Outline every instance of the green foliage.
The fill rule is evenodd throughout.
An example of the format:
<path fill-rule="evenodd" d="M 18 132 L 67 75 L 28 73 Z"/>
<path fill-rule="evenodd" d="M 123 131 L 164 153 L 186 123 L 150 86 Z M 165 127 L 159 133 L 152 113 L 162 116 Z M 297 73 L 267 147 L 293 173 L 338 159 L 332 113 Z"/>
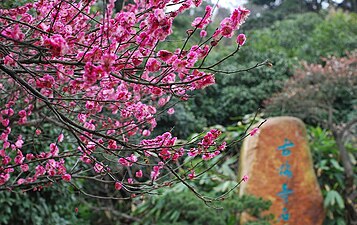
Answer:
<path fill-rule="evenodd" d="M 169 188 L 160 191 L 157 195 L 145 197 L 142 202 L 137 205 L 135 210 L 131 215 L 142 219 L 136 224 L 157 224 L 161 225 L 168 224 L 184 225 L 189 224 L 213 224 L 217 225 L 222 224 L 238 224 L 240 215 L 244 211 L 258 218 L 258 221 L 247 223 L 251 225 L 261 225 L 268 224 L 273 215 L 264 216 L 260 215 L 262 211 L 269 209 L 271 202 L 252 196 L 245 196 L 239 197 L 235 189 L 240 182 L 240 178 L 237 179 L 238 163 L 238 156 L 239 152 L 236 145 L 230 145 L 224 153 L 210 161 L 203 161 L 199 158 L 187 157 L 183 163 L 193 167 L 199 163 L 200 167 L 195 169 L 195 174 L 202 174 L 196 179 L 187 181 L 199 194 L 211 199 L 213 201 L 206 204 L 182 183 L 176 184 Z M 223 131 L 222 138 L 229 143 L 238 139 L 243 135 L 253 119 L 253 115 L 247 115 L 236 126 L 224 127 L 218 125 L 209 128 L 217 128 Z M 188 177 L 181 170 L 181 177 Z M 192 134 L 191 137 L 201 136 L 199 134 Z M 258 118 L 253 122 L 257 122 Z"/>
<path fill-rule="evenodd" d="M 161 134 L 166 131 L 171 130 L 174 135 L 180 137 L 186 137 L 194 132 L 198 132 L 202 131 L 205 126 L 206 128 L 207 120 L 203 117 L 198 117 L 191 110 L 189 105 L 179 104 L 174 107 L 175 109 L 175 113 L 169 117 L 165 116 L 159 118 L 157 122 L 158 122 L 158 127 L 155 131 L 155 134 Z M 164 114 L 167 112 L 163 112 Z"/>
<path fill-rule="evenodd" d="M 236 57 L 217 67 L 218 70 L 232 71 L 249 67 L 261 62 L 269 58 L 274 67 L 261 67 L 247 72 L 236 74 L 217 74 L 216 80 L 217 84 L 198 92 L 189 102 L 190 107 L 197 117 L 204 117 L 207 121 L 207 125 L 220 124 L 226 126 L 230 125 L 234 121 L 234 117 L 255 112 L 262 104 L 265 99 L 282 88 L 284 80 L 291 76 L 291 68 L 292 64 L 290 60 L 286 60 L 285 54 L 275 54 L 271 52 L 263 53 L 253 51 L 248 47 L 241 50 Z M 217 58 L 222 57 L 223 51 L 216 55 Z M 209 60 L 215 61 L 214 58 Z"/>
<path fill-rule="evenodd" d="M 346 225 L 345 214 L 345 207 L 343 195 L 345 187 L 344 180 L 344 170 L 339 161 L 339 152 L 331 132 L 324 130 L 319 127 L 308 127 L 309 140 L 311 151 L 313 155 L 315 170 L 317 171 L 317 175 L 324 199 L 324 205 L 326 210 L 327 216 L 324 222 L 324 225 Z M 355 165 L 357 160 L 352 156 L 357 153 L 356 149 L 351 146 L 347 145 L 347 149 L 351 152 L 350 156 Z M 357 169 L 355 167 L 355 177 L 357 173 Z"/>
<path fill-rule="evenodd" d="M 22 193 L 14 192 L 0 192 L 0 207 L 2 210 L 0 220 L 0 224 L 31 224 L 35 225 L 64 224 L 62 225 L 71 224 L 86 224 L 83 219 L 76 216 L 75 208 L 79 206 L 74 196 L 67 191 L 65 186 L 54 186 L 50 190 L 34 191 L 30 191 Z"/>
<path fill-rule="evenodd" d="M 289 79 L 286 83 L 283 91 L 275 95 L 266 102 L 266 112 L 270 115 L 292 115 L 300 118 L 310 124 L 320 124 L 331 129 L 334 124 L 341 124 L 353 119 L 355 109 L 355 105 L 357 93 L 357 75 L 356 70 L 357 54 L 352 52 L 348 57 L 342 58 L 331 57 L 325 60 L 325 67 L 318 64 L 305 64 L 303 69 L 297 71 L 293 78 Z"/>
<path fill-rule="evenodd" d="M 338 57 L 340 56 L 344 56 L 346 51 L 350 51 L 357 48 L 357 13 L 345 13 L 340 11 L 330 13 L 321 23 L 317 23 L 315 28 L 307 40 L 302 49 L 299 53 L 298 57 L 310 61 L 315 61 L 319 59 L 319 57 L 324 56 L 333 55 Z"/>
<path fill-rule="evenodd" d="M 207 224 L 224 225 L 230 225 L 237 224 L 239 220 L 239 216 L 242 211 L 245 210 L 254 215 L 259 216 L 261 211 L 269 208 L 270 204 L 260 199 L 250 196 L 246 196 L 239 198 L 237 194 L 228 197 L 224 201 L 217 203 L 216 207 L 222 207 L 220 210 L 206 205 L 191 192 L 186 189 L 184 191 L 180 190 L 171 190 L 160 196 L 150 198 L 138 207 L 134 214 L 142 216 L 142 225 L 156 224 L 161 225 L 167 224 L 184 225 L 188 224 L 197 225 Z M 259 221 L 261 225 L 268 224 L 268 217 L 262 217 Z"/>
<path fill-rule="evenodd" d="M 306 60 L 310 62 L 320 62 L 320 57 L 329 55 L 344 56 L 346 51 L 354 50 L 357 46 L 357 41 L 355 37 L 357 36 L 357 14 L 353 13 L 345 13 L 341 11 L 332 12 L 325 18 L 318 14 L 314 13 L 306 13 L 294 16 L 285 20 L 276 22 L 270 27 L 252 32 L 250 39 L 255 40 L 252 44 L 253 49 L 260 52 L 280 52 L 284 53 L 290 58 L 296 57 L 301 60 Z"/>
<path fill-rule="evenodd" d="M 297 15 L 292 18 L 281 21 L 275 22 L 271 27 L 260 30 L 254 31 L 249 38 L 252 40 L 251 45 L 254 50 L 261 52 L 285 53 L 288 58 L 298 57 L 300 51 L 305 48 L 306 41 L 309 37 L 317 25 L 323 21 L 323 20 L 318 14 L 314 13 L 306 13 L 301 15 Z"/>
<path fill-rule="evenodd" d="M 306 4 L 305 4 L 300 0 L 284 0 L 281 4 L 277 5 L 274 3 L 277 1 L 265 0 L 255 0 L 248 6 L 254 8 L 255 4 L 269 6 L 269 9 L 264 8 L 260 11 L 259 16 L 252 15 L 244 26 L 246 28 L 250 30 L 255 30 L 264 28 L 269 27 L 277 21 L 288 19 L 295 16 L 297 14 L 302 14 L 309 11 Z"/>
<path fill-rule="evenodd" d="M 4 1 L 0 1 L 0 9 L 3 8 L 7 8 L 5 9 L 12 8 L 13 8 L 25 5 L 25 4 L 30 2 L 34 2 L 34 0 L 6 0 Z"/>
<path fill-rule="evenodd" d="M 237 183 L 236 178 L 235 168 L 233 168 L 237 161 L 236 157 L 226 159 L 222 165 L 213 167 L 213 169 L 204 174 L 198 179 L 189 183 L 202 195 L 220 199 L 206 205 L 197 196 L 181 183 L 176 185 L 169 189 L 167 189 L 157 196 L 149 197 L 143 201 L 133 213 L 133 215 L 142 217 L 140 224 L 175 224 L 179 225 L 194 224 L 237 224 L 241 213 L 245 211 L 257 217 L 260 224 L 267 224 L 271 216 L 261 216 L 261 212 L 268 209 L 271 203 L 262 199 L 249 196 L 238 197 L 238 195 L 235 191 L 221 199 L 222 194 L 226 193 L 234 188 Z M 218 163 L 219 157 L 213 161 L 208 163 L 207 168 L 212 164 Z M 189 162 L 193 165 L 198 163 L 199 159 L 193 159 Z"/>
<path fill-rule="evenodd" d="M 178 107 L 176 111 L 180 114 L 185 113 L 182 125 L 178 118 L 172 117 L 160 124 L 176 125 L 174 131 L 180 138 L 184 138 L 191 132 L 196 132 L 198 128 L 219 124 L 226 126 L 231 124 L 234 117 L 251 113 L 255 111 L 262 106 L 263 101 L 282 89 L 284 81 L 292 76 L 298 60 L 307 60 L 313 62 L 321 62 L 321 56 L 332 54 L 339 56 L 345 55 L 346 51 L 357 48 L 357 30 L 356 14 L 350 13 L 343 13 L 339 11 L 331 13 L 325 18 L 321 15 L 314 13 L 308 13 L 292 16 L 285 20 L 276 22 L 270 27 L 261 30 L 247 31 L 247 43 L 236 55 L 213 69 L 228 71 L 246 68 L 268 59 L 272 62 L 273 67 L 263 67 L 242 73 L 234 74 L 228 74 L 216 73 L 216 85 L 207 88 L 195 94 L 184 107 Z M 235 46 L 226 44 L 214 49 L 210 57 L 206 60 L 205 65 L 211 65 L 234 50 Z"/>

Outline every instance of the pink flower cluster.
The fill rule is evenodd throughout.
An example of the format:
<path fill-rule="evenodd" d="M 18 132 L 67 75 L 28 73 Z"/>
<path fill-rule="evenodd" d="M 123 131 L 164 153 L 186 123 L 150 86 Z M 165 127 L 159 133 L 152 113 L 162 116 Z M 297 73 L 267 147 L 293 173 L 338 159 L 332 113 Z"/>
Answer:
<path fill-rule="evenodd" d="M 132 154 L 129 156 L 124 158 L 120 158 L 118 161 L 121 165 L 125 166 L 129 166 L 129 167 L 133 165 L 133 163 L 137 162 L 138 158 L 133 154 Z"/>
<path fill-rule="evenodd" d="M 150 174 L 151 181 L 157 181 L 166 163 L 180 160 L 185 154 L 185 148 L 177 145 L 177 139 L 169 131 L 155 137 L 150 137 L 157 124 L 156 119 L 160 112 L 175 113 L 174 108 L 168 104 L 172 99 L 187 100 L 192 91 L 205 88 L 216 83 L 214 74 L 201 70 L 199 65 L 208 55 L 222 37 L 231 38 L 248 16 L 249 11 L 240 7 L 234 10 L 230 17 L 225 18 L 212 36 L 208 36 L 204 28 L 211 24 L 213 10 L 212 6 L 206 6 L 204 15 L 193 19 L 192 28 L 188 33 L 199 32 L 202 38 L 213 38 L 213 44 L 191 45 L 181 49 L 172 50 L 160 49 L 160 43 L 173 33 L 172 26 L 174 19 L 184 11 L 202 5 L 202 0 L 181 1 L 177 0 L 136 0 L 125 5 L 121 12 L 115 13 L 113 0 L 109 0 L 104 14 L 92 13 L 91 8 L 97 1 L 79 1 L 44 0 L 13 9 L 0 9 L 2 27 L 0 41 L 10 48 L 0 52 L 0 91 L 3 97 L 0 114 L 0 145 L 0 185 L 29 184 L 39 180 L 49 183 L 56 179 L 68 182 L 77 176 L 66 170 L 66 158 L 73 157 L 96 173 L 111 173 L 117 167 L 131 169 L 135 177 L 144 180 L 144 172 Z M 214 129 L 205 135 L 196 147 L 187 152 L 189 156 L 199 155 L 205 160 L 212 159 L 227 147 L 225 143 L 218 143 L 221 132 Z M 114 167 L 110 160 L 98 159 L 98 155 L 108 155 L 116 158 Z M 155 163 L 146 170 L 142 168 L 144 157 Z M 237 38 L 237 45 L 242 46 L 247 38 L 241 33 Z M 169 12 L 165 9 L 168 4 L 178 4 L 178 9 Z M 124 185 L 115 179 L 115 189 L 120 190 Z M 36 146 L 38 141 L 44 149 L 33 149 L 28 146 Z M 132 177 L 125 177 L 128 183 L 138 182 Z M 14 128 L 25 124 L 27 132 Z M 190 179 L 195 178 L 195 172 L 191 171 Z"/>
<path fill-rule="evenodd" d="M 224 151 L 226 147 L 226 142 L 222 142 L 221 144 L 217 144 L 218 137 L 223 133 L 219 130 L 217 129 L 213 129 L 206 133 L 206 134 L 203 138 L 198 144 L 198 148 L 191 148 L 189 152 L 188 151 L 188 156 L 193 157 L 198 156 L 196 155 L 201 155 L 203 160 L 209 160 L 217 156 L 222 152 L 220 151 Z"/>
<path fill-rule="evenodd" d="M 151 172 L 151 179 L 154 181 L 158 178 L 160 174 L 160 170 L 164 168 L 163 167 L 164 163 L 163 162 L 159 162 L 157 166 L 154 166 Z"/>
<path fill-rule="evenodd" d="M 222 36 L 224 37 L 231 38 L 233 35 L 235 30 L 239 29 L 239 27 L 243 24 L 250 13 L 250 11 L 242 7 L 238 7 L 240 8 L 235 9 L 230 17 L 225 18 L 220 24 L 220 28 L 217 30 L 213 36 L 214 38 L 218 39 Z"/>
<path fill-rule="evenodd" d="M 205 14 L 203 18 L 202 17 L 198 17 L 192 22 L 192 26 L 195 27 L 202 29 L 206 27 L 210 22 L 211 24 L 212 8 L 212 7 L 208 5 L 205 10 Z"/>
<path fill-rule="evenodd" d="M 176 137 L 172 137 L 171 133 L 167 132 L 161 135 L 160 135 L 153 139 L 145 140 L 141 140 L 140 145 L 145 149 L 144 151 L 146 156 L 149 157 L 156 153 L 160 156 L 160 159 L 165 160 L 165 161 L 170 159 L 175 160 L 179 158 L 184 155 L 184 150 L 185 149 L 181 148 L 178 150 L 174 149 L 175 143 L 177 139 Z"/>
<path fill-rule="evenodd" d="M 65 55 L 68 50 L 67 42 L 66 41 L 62 36 L 63 35 L 56 34 L 48 38 L 44 38 L 43 43 L 43 45 L 49 49 L 51 53 L 54 57 L 58 56 Z"/>

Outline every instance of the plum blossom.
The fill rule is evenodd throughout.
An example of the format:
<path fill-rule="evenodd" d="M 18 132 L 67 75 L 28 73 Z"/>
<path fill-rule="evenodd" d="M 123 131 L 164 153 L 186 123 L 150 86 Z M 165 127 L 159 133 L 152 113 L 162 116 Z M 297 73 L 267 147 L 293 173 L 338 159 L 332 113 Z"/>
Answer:
<path fill-rule="evenodd" d="M 67 182 L 71 181 L 71 177 L 72 178 L 70 174 L 63 174 L 62 177 L 63 180 Z"/>
<path fill-rule="evenodd" d="M 254 128 L 249 132 L 250 136 L 254 136 L 254 135 L 259 133 L 259 128 L 257 127 L 255 128 Z"/>
<path fill-rule="evenodd" d="M 174 108 L 169 108 L 167 111 L 168 114 L 170 115 L 174 114 L 175 111 Z"/>
<path fill-rule="evenodd" d="M 136 172 L 135 175 L 136 177 L 140 178 L 144 175 L 143 174 L 142 170 L 140 170 Z"/>
<path fill-rule="evenodd" d="M 104 172 L 104 168 L 102 164 L 98 163 L 95 163 L 94 167 L 93 168 L 96 173 L 100 173 Z"/>
<path fill-rule="evenodd" d="M 243 46 L 246 40 L 246 36 L 244 34 L 240 34 L 237 36 L 237 40 L 236 41 L 239 46 Z"/>
<path fill-rule="evenodd" d="M 214 46 L 218 46 L 222 37 L 232 38 L 250 12 L 242 7 L 235 9 L 231 15 L 222 21 L 214 34 L 209 36 L 205 29 L 212 21 L 213 6 L 207 6 L 203 15 L 192 19 L 192 27 L 187 31 L 188 35 L 200 35 L 203 41 L 192 46 L 189 40 L 182 49 L 170 50 L 164 49 L 162 43 L 172 32 L 173 21 L 180 13 L 202 4 L 202 0 L 181 1 L 177 0 L 136 0 L 126 5 L 121 12 L 115 12 L 114 0 L 109 1 L 103 15 L 93 14 L 91 8 L 96 1 L 60 1 L 60 8 L 56 1 L 44 0 L 11 9 L 0 9 L 0 23 L 5 28 L 1 30 L 0 40 L 6 46 L 11 46 L 0 53 L 0 58 L 5 69 L 14 70 L 21 82 L 11 76 L 1 74 L 0 90 L 6 94 L 0 113 L 0 123 L 3 128 L 0 133 L 0 140 L 2 144 L 0 151 L 0 185 L 16 184 L 29 186 L 48 182 L 60 178 L 66 182 L 79 177 L 69 173 L 65 167 L 71 165 L 66 158 L 71 157 L 77 160 L 76 166 L 93 167 L 89 173 L 103 173 L 107 171 L 113 171 L 112 183 L 117 191 L 124 187 L 117 179 L 140 185 L 149 180 L 157 182 L 166 165 L 183 160 L 182 157 L 196 157 L 205 160 L 213 159 L 226 149 L 227 144 L 220 141 L 221 132 L 215 129 L 210 130 L 189 149 L 185 149 L 170 131 L 154 136 L 157 123 L 156 118 L 162 115 L 172 115 L 175 110 L 169 104 L 172 99 L 187 101 L 194 90 L 203 89 L 215 83 L 215 75 L 201 69 L 198 64 L 206 58 Z M 31 132 L 24 132 L 24 137 L 18 135 L 19 129 L 14 128 L 26 124 Z M 131 170 L 134 176 L 116 177 L 121 170 Z M 179 8 L 168 13 L 165 6 L 179 3 Z M 244 33 L 237 36 L 237 44 L 241 46 L 245 43 Z M 58 136 L 53 136 L 53 131 L 70 128 L 73 132 L 58 133 Z M 188 179 L 194 179 L 196 175 L 194 170 L 189 169 Z M 31 148 L 35 143 L 48 148 Z M 116 159 L 118 163 L 114 165 L 106 160 Z M 58 148 L 63 148 L 61 154 Z"/>
<path fill-rule="evenodd" d="M 68 50 L 68 46 L 66 41 L 63 37 L 63 36 L 59 34 L 52 35 L 54 36 L 44 38 L 43 43 L 43 45 L 47 47 L 49 49 L 53 56 L 60 56 L 66 54 Z"/>
<path fill-rule="evenodd" d="M 129 157 L 121 158 L 117 161 L 122 165 L 125 166 L 132 166 L 133 164 L 133 163 L 137 162 L 138 159 L 137 158 L 134 154 L 131 154 Z"/>
<path fill-rule="evenodd" d="M 114 186 L 116 190 L 121 190 L 123 185 L 122 184 L 121 182 L 115 182 L 115 185 Z"/>
<path fill-rule="evenodd" d="M 194 170 L 190 170 L 192 171 L 188 174 L 188 178 L 191 180 L 193 180 L 196 176 L 195 171 Z"/>
<path fill-rule="evenodd" d="M 247 182 L 249 178 L 248 175 L 244 175 L 242 179 L 242 181 Z"/>

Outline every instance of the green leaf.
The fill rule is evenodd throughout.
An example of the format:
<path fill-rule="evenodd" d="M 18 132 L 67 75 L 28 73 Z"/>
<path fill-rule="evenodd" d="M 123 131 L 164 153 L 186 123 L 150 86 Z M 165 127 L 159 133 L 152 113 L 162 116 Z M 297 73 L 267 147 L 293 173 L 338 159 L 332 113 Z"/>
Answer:
<path fill-rule="evenodd" d="M 338 160 L 332 159 L 330 161 L 333 166 L 337 169 L 341 171 L 344 171 L 344 168 L 340 166 L 338 162 L 336 161 Z"/>
<path fill-rule="evenodd" d="M 180 212 L 176 210 L 177 211 L 175 211 L 171 214 L 170 219 L 171 221 L 176 222 L 180 216 Z"/>
<path fill-rule="evenodd" d="M 344 209 L 345 205 L 344 206 L 344 201 L 342 197 L 339 193 L 336 192 L 335 198 L 336 198 L 337 203 L 339 207 L 339 208 Z"/>
<path fill-rule="evenodd" d="M 336 220 L 337 225 L 346 225 L 346 223 L 344 219 L 340 217 Z"/>

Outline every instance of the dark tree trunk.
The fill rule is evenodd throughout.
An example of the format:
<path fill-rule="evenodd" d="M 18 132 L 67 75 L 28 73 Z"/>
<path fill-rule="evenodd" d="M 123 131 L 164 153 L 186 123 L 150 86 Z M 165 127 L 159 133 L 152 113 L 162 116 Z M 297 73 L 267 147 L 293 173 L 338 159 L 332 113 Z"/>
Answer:
<path fill-rule="evenodd" d="M 342 163 L 344 168 L 345 180 L 345 191 L 344 195 L 346 212 L 347 222 L 347 224 L 352 225 L 357 225 L 357 213 L 356 202 L 357 194 L 356 187 L 354 184 L 354 176 L 353 167 L 347 151 L 343 142 L 343 130 L 342 132 L 338 132 L 334 129 L 333 133 L 337 146 L 339 150 Z"/>

